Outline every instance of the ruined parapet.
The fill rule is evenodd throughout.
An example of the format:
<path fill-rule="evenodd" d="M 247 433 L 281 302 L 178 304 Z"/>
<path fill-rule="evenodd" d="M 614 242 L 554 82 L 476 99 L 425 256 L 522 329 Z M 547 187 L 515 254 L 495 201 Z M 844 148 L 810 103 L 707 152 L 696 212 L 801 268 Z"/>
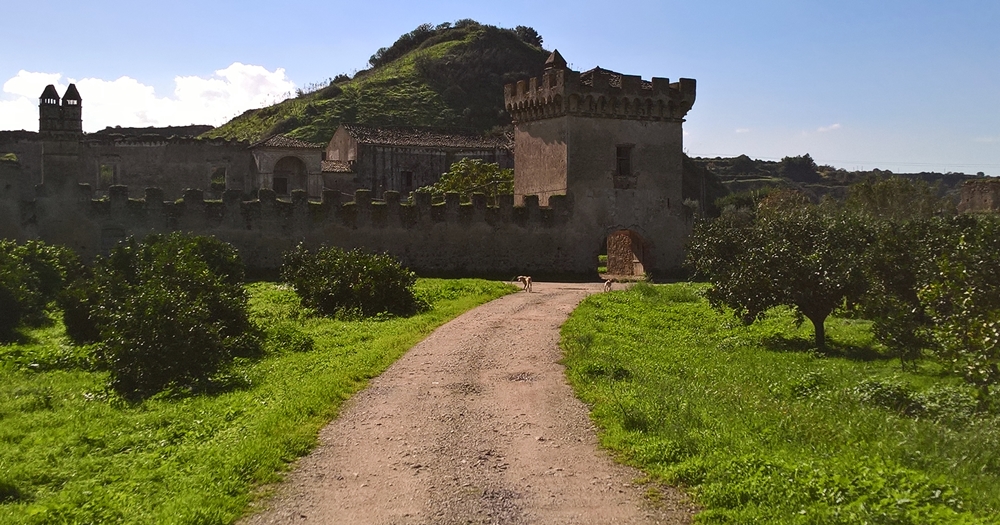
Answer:
<path fill-rule="evenodd" d="M 573 115 L 602 118 L 610 118 L 655 121 L 681 121 L 694 104 L 696 91 L 695 79 L 682 79 L 671 84 L 667 78 L 654 77 L 649 82 L 636 75 L 625 75 L 598 67 L 582 73 L 567 68 L 565 60 L 555 51 L 546 63 L 546 68 L 542 76 L 507 84 L 504 89 L 505 107 L 515 123 Z"/>
<path fill-rule="evenodd" d="M 979 179 L 965 182 L 961 189 L 961 198 L 957 208 L 960 213 L 996 213 L 1000 212 L 1000 179 Z"/>

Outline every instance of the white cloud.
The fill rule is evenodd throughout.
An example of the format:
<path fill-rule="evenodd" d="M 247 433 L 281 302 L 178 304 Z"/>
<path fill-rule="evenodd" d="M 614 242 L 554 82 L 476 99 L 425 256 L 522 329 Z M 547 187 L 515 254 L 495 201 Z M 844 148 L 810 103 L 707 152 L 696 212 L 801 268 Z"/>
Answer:
<path fill-rule="evenodd" d="M 836 123 L 829 126 L 826 126 L 817 128 L 817 132 L 823 133 L 826 132 L 839 129 L 842 127 L 839 123 Z"/>
<path fill-rule="evenodd" d="M 1000 136 L 995 136 L 991 137 L 979 137 L 973 140 L 976 142 L 985 143 L 1000 143 Z"/>
<path fill-rule="evenodd" d="M 738 134 L 741 134 L 748 133 L 752 130 L 749 128 L 738 128 L 734 131 Z"/>
<path fill-rule="evenodd" d="M 85 131 L 96 131 L 109 126 L 156 126 L 202 124 L 219 125 L 248 109 L 256 108 L 279 101 L 292 94 L 296 85 L 286 77 L 282 68 L 270 71 L 263 67 L 236 62 L 206 78 L 194 76 L 179 76 L 174 79 L 175 87 L 172 96 L 158 97 L 153 87 L 126 76 L 113 80 L 85 78 L 75 82 L 83 100 L 83 122 Z M 40 73 L 21 70 L 17 75 L 4 83 L 0 101 L 0 129 L 21 129 L 36 130 L 38 123 L 37 100 L 46 84 L 55 84 L 61 95 L 72 81 L 57 73 Z"/>

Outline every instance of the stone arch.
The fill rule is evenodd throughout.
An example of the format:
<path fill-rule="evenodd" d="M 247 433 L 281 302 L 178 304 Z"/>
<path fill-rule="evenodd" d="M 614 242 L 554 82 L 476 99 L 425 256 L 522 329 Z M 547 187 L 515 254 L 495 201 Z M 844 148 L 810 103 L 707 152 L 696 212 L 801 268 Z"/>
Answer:
<path fill-rule="evenodd" d="M 295 190 L 307 190 L 307 169 L 306 164 L 303 160 L 296 156 L 285 156 L 278 160 L 274 166 L 272 181 L 272 188 L 277 194 L 282 195 L 289 194 Z"/>
<path fill-rule="evenodd" d="M 635 230 L 624 228 L 617 228 L 610 231 L 607 236 L 606 241 L 607 256 L 606 271 L 608 275 L 616 277 L 642 277 L 648 269 L 654 267 L 652 244 Z"/>
<path fill-rule="evenodd" d="M 598 98 L 597 104 L 599 113 L 603 113 L 601 114 L 607 113 L 607 107 L 608 105 L 606 99 L 602 96 Z"/>
<path fill-rule="evenodd" d="M 575 113 L 579 111 L 580 107 L 580 95 L 573 93 L 575 94 L 571 94 L 569 98 L 568 111 Z"/>

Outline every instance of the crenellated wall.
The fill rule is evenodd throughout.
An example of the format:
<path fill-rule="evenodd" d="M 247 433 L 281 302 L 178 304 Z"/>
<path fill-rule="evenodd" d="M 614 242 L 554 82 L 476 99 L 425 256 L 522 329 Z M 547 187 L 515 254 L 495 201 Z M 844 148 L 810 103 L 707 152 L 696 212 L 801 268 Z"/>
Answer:
<path fill-rule="evenodd" d="M 1 198 L 0 206 L 19 226 L 4 236 L 41 239 L 70 246 L 87 259 L 107 252 L 121 239 L 158 232 L 185 231 L 215 236 L 234 245 L 250 268 L 271 269 L 280 267 L 282 254 L 301 241 L 311 246 L 329 245 L 389 253 L 420 274 L 502 275 L 526 272 L 538 275 L 595 275 L 597 255 L 606 232 L 576 222 L 571 196 L 552 197 L 547 207 L 539 207 L 537 197 L 528 197 L 524 206 L 513 206 L 513 196 L 502 196 L 498 206 L 487 206 L 484 195 L 474 195 L 471 204 L 460 204 L 458 194 L 448 194 L 445 203 L 432 205 L 429 194 L 414 194 L 414 203 L 402 202 L 398 192 L 386 192 L 385 202 L 372 202 L 370 190 L 357 190 L 353 200 L 345 202 L 340 192 L 327 191 L 320 202 L 309 201 L 305 191 L 295 191 L 289 200 L 278 199 L 272 190 L 260 190 L 256 200 L 242 201 L 240 191 L 228 190 L 221 200 L 205 200 L 202 190 L 188 190 L 177 201 L 165 201 L 162 189 L 148 188 L 136 199 L 125 186 L 112 186 L 105 197 L 98 199 L 88 183 L 58 191 L 39 186 L 39 194 L 32 201 L 15 203 L 13 198 Z"/>

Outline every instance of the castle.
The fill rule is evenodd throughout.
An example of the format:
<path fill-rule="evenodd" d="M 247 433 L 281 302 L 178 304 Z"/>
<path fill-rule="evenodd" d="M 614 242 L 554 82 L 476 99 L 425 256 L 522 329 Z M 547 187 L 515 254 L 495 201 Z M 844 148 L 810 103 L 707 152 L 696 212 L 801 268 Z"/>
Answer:
<path fill-rule="evenodd" d="M 433 205 L 428 194 L 415 193 L 409 201 L 401 196 L 420 181 L 413 166 L 432 165 L 435 170 L 464 155 L 505 163 L 503 143 L 436 137 L 427 144 L 400 131 L 389 145 L 368 128 L 343 126 L 326 146 L 279 136 L 251 145 L 232 141 L 142 137 L 90 137 L 82 134 L 82 101 L 74 85 L 60 99 L 52 85 L 41 96 L 39 133 L 3 132 L 0 136 L 0 153 L 13 152 L 19 160 L 0 162 L 0 235 L 9 238 L 38 238 L 72 247 L 87 258 L 103 253 L 126 236 L 177 230 L 213 235 L 233 244 L 250 267 L 275 268 L 281 265 L 281 254 L 300 242 L 388 252 L 422 275 L 501 275 L 514 274 L 596 276 L 599 254 L 608 253 L 608 273 L 627 275 L 668 272 L 681 265 L 690 222 L 682 206 L 682 122 L 695 100 L 695 80 L 643 79 L 598 68 L 583 73 L 571 70 L 556 50 L 548 59 L 541 77 L 523 80 L 504 87 L 505 105 L 514 122 L 513 149 L 515 193 L 488 207 L 484 195 L 474 195 L 471 204 L 460 204 L 457 194 L 447 194 L 444 204 Z M 372 171 L 362 173 L 364 151 L 377 152 Z"/>

